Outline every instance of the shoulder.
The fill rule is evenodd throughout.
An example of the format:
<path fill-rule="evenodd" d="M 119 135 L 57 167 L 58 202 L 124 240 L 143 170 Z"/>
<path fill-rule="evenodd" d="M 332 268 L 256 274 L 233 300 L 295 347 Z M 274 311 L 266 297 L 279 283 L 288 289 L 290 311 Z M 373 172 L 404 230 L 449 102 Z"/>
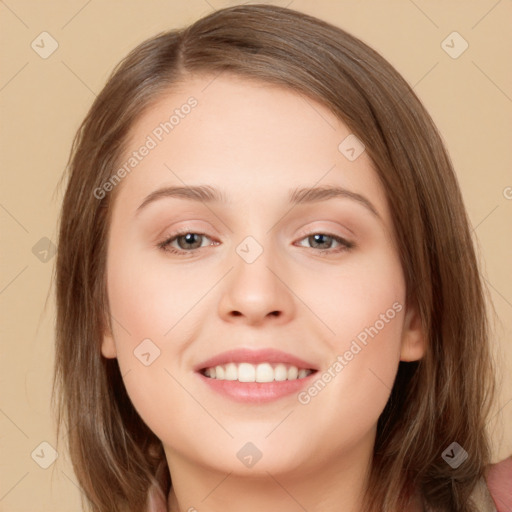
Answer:
<path fill-rule="evenodd" d="M 508 512 L 512 510 L 512 454 L 509 457 L 497 463 L 491 464 L 486 470 L 486 480 L 487 486 L 498 511 L 496 512 Z"/>

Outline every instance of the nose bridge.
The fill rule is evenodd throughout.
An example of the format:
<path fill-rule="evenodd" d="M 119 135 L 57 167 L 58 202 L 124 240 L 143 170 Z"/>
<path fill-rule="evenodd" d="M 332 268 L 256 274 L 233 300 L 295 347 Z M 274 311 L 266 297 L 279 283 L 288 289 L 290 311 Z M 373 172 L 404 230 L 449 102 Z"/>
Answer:
<path fill-rule="evenodd" d="M 235 248 L 235 253 L 233 257 L 233 268 L 227 277 L 227 281 L 220 304 L 220 314 L 225 315 L 238 316 L 242 315 L 252 322 L 262 321 L 266 316 L 286 316 L 291 313 L 293 303 L 290 292 L 284 284 L 286 280 L 276 248 L 271 244 L 272 236 L 264 233 L 260 235 L 247 235 Z"/>
<path fill-rule="evenodd" d="M 240 281 L 248 287 L 246 292 L 251 293 L 268 293 L 272 291 L 274 295 L 279 292 L 278 280 L 275 273 L 280 271 L 275 267 L 279 267 L 279 258 L 277 254 L 276 248 L 271 245 L 271 236 L 258 235 L 259 241 L 254 235 L 248 235 L 235 247 L 236 257 L 234 259 L 233 280 Z M 240 286 L 240 282 L 232 284 Z"/>

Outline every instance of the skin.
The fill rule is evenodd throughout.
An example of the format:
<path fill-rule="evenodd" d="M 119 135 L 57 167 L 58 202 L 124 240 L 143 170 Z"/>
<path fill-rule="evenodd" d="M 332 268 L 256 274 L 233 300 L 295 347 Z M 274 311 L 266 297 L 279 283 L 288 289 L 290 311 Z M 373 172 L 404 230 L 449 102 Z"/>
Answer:
<path fill-rule="evenodd" d="M 414 361 L 424 356 L 425 344 L 416 308 L 405 303 L 405 282 L 395 242 L 389 208 L 379 179 L 366 152 L 351 162 L 337 149 L 350 130 L 322 105 L 284 88 L 224 74 L 190 77 L 156 102 L 133 127 L 127 157 L 169 114 L 193 96 L 199 103 L 122 181 L 114 206 L 108 243 L 107 286 L 114 331 L 105 333 L 101 351 L 104 357 L 117 358 L 128 394 L 141 417 L 162 441 L 174 484 L 169 497 L 169 510 L 230 511 L 359 511 L 375 438 L 377 421 L 388 399 L 400 361 Z M 307 405 L 299 403 L 296 393 L 267 404 L 242 404 L 220 396 L 199 380 L 192 367 L 210 357 L 232 348 L 275 348 L 300 356 L 326 372 L 363 329 L 374 324 L 395 303 L 404 306 Z M 286 203 L 289 188 L 338 185 L 365 196 L 378 212 L 379 218 L 356 201 L 344 197 L 291 207 Z M 208 185 L 223 190 L 230 203 L 203 203 L 180 198 L 160 199 L 135 212 L 148 195 L 163 186 Z M 171 246 L 193 255 L 184 257 L 163 251 L 158 245 L 181 227 L 198 234 L 194 240 L 175 239 Z M 247 263 L 235 250 L 248 235 L 254 238 L 264 251 L 253 263 Z M 161 354 L 147 367 L 133 353 L 142 340 L 150 338 Z M 263 457 L 248 469 L 235 455 L 248 442 L 255 444 Z M 311 234 L 337 235 L 356 244 L 352 249 L 336 253 L 343 245 L 328 237 L 316 244 Z"/>

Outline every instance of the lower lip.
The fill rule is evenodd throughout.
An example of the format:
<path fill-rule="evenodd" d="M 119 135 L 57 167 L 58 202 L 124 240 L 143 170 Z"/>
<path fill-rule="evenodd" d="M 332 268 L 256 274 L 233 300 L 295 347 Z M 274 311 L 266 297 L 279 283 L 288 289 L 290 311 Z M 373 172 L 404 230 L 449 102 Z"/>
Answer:
<path fill-rule="evenodd" d="M 213 390 L 220 394 L 239 402 L 246 403 L 264 403 L 274 401 L 298 392 L 307 385 L 309 385 L 316 372 L 312 373 L 306 377 L 300 379 L 280 381 L 274 381 L 266 383 L 220 380 L 207 377 L 198 372 L 197 375 Z"/>

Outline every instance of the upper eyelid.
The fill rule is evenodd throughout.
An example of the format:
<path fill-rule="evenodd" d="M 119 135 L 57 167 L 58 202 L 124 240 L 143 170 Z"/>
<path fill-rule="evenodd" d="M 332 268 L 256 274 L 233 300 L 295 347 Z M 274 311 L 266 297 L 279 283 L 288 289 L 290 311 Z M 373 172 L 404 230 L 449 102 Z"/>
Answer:
<path fill-rule="evenodd" d="M 343 238 L 357 238 L 356 234 L 347 225 L 342 227 L 349 233 L 345 234 L 336 234 L 336 228 L 326 227 L 302 229 L 300 230 L 301 236 L 307 236 L 311 234 L 321 233 L 326 234 L 337 236 Z M 176 228 L 174 232 L 170 233 L 167 238 L 181 234 L 191 233 L 205 235 L 210 237 L 205 231 L 210 230 L 207 227 L 203 232 L 202 228 L 198 228 L 192 227 L 185 225 L 184 227 L 180 227 Z M 221 238 L 220 234 L 216 228 L 211 228 L 216 234 L 216 238 Z"/>

